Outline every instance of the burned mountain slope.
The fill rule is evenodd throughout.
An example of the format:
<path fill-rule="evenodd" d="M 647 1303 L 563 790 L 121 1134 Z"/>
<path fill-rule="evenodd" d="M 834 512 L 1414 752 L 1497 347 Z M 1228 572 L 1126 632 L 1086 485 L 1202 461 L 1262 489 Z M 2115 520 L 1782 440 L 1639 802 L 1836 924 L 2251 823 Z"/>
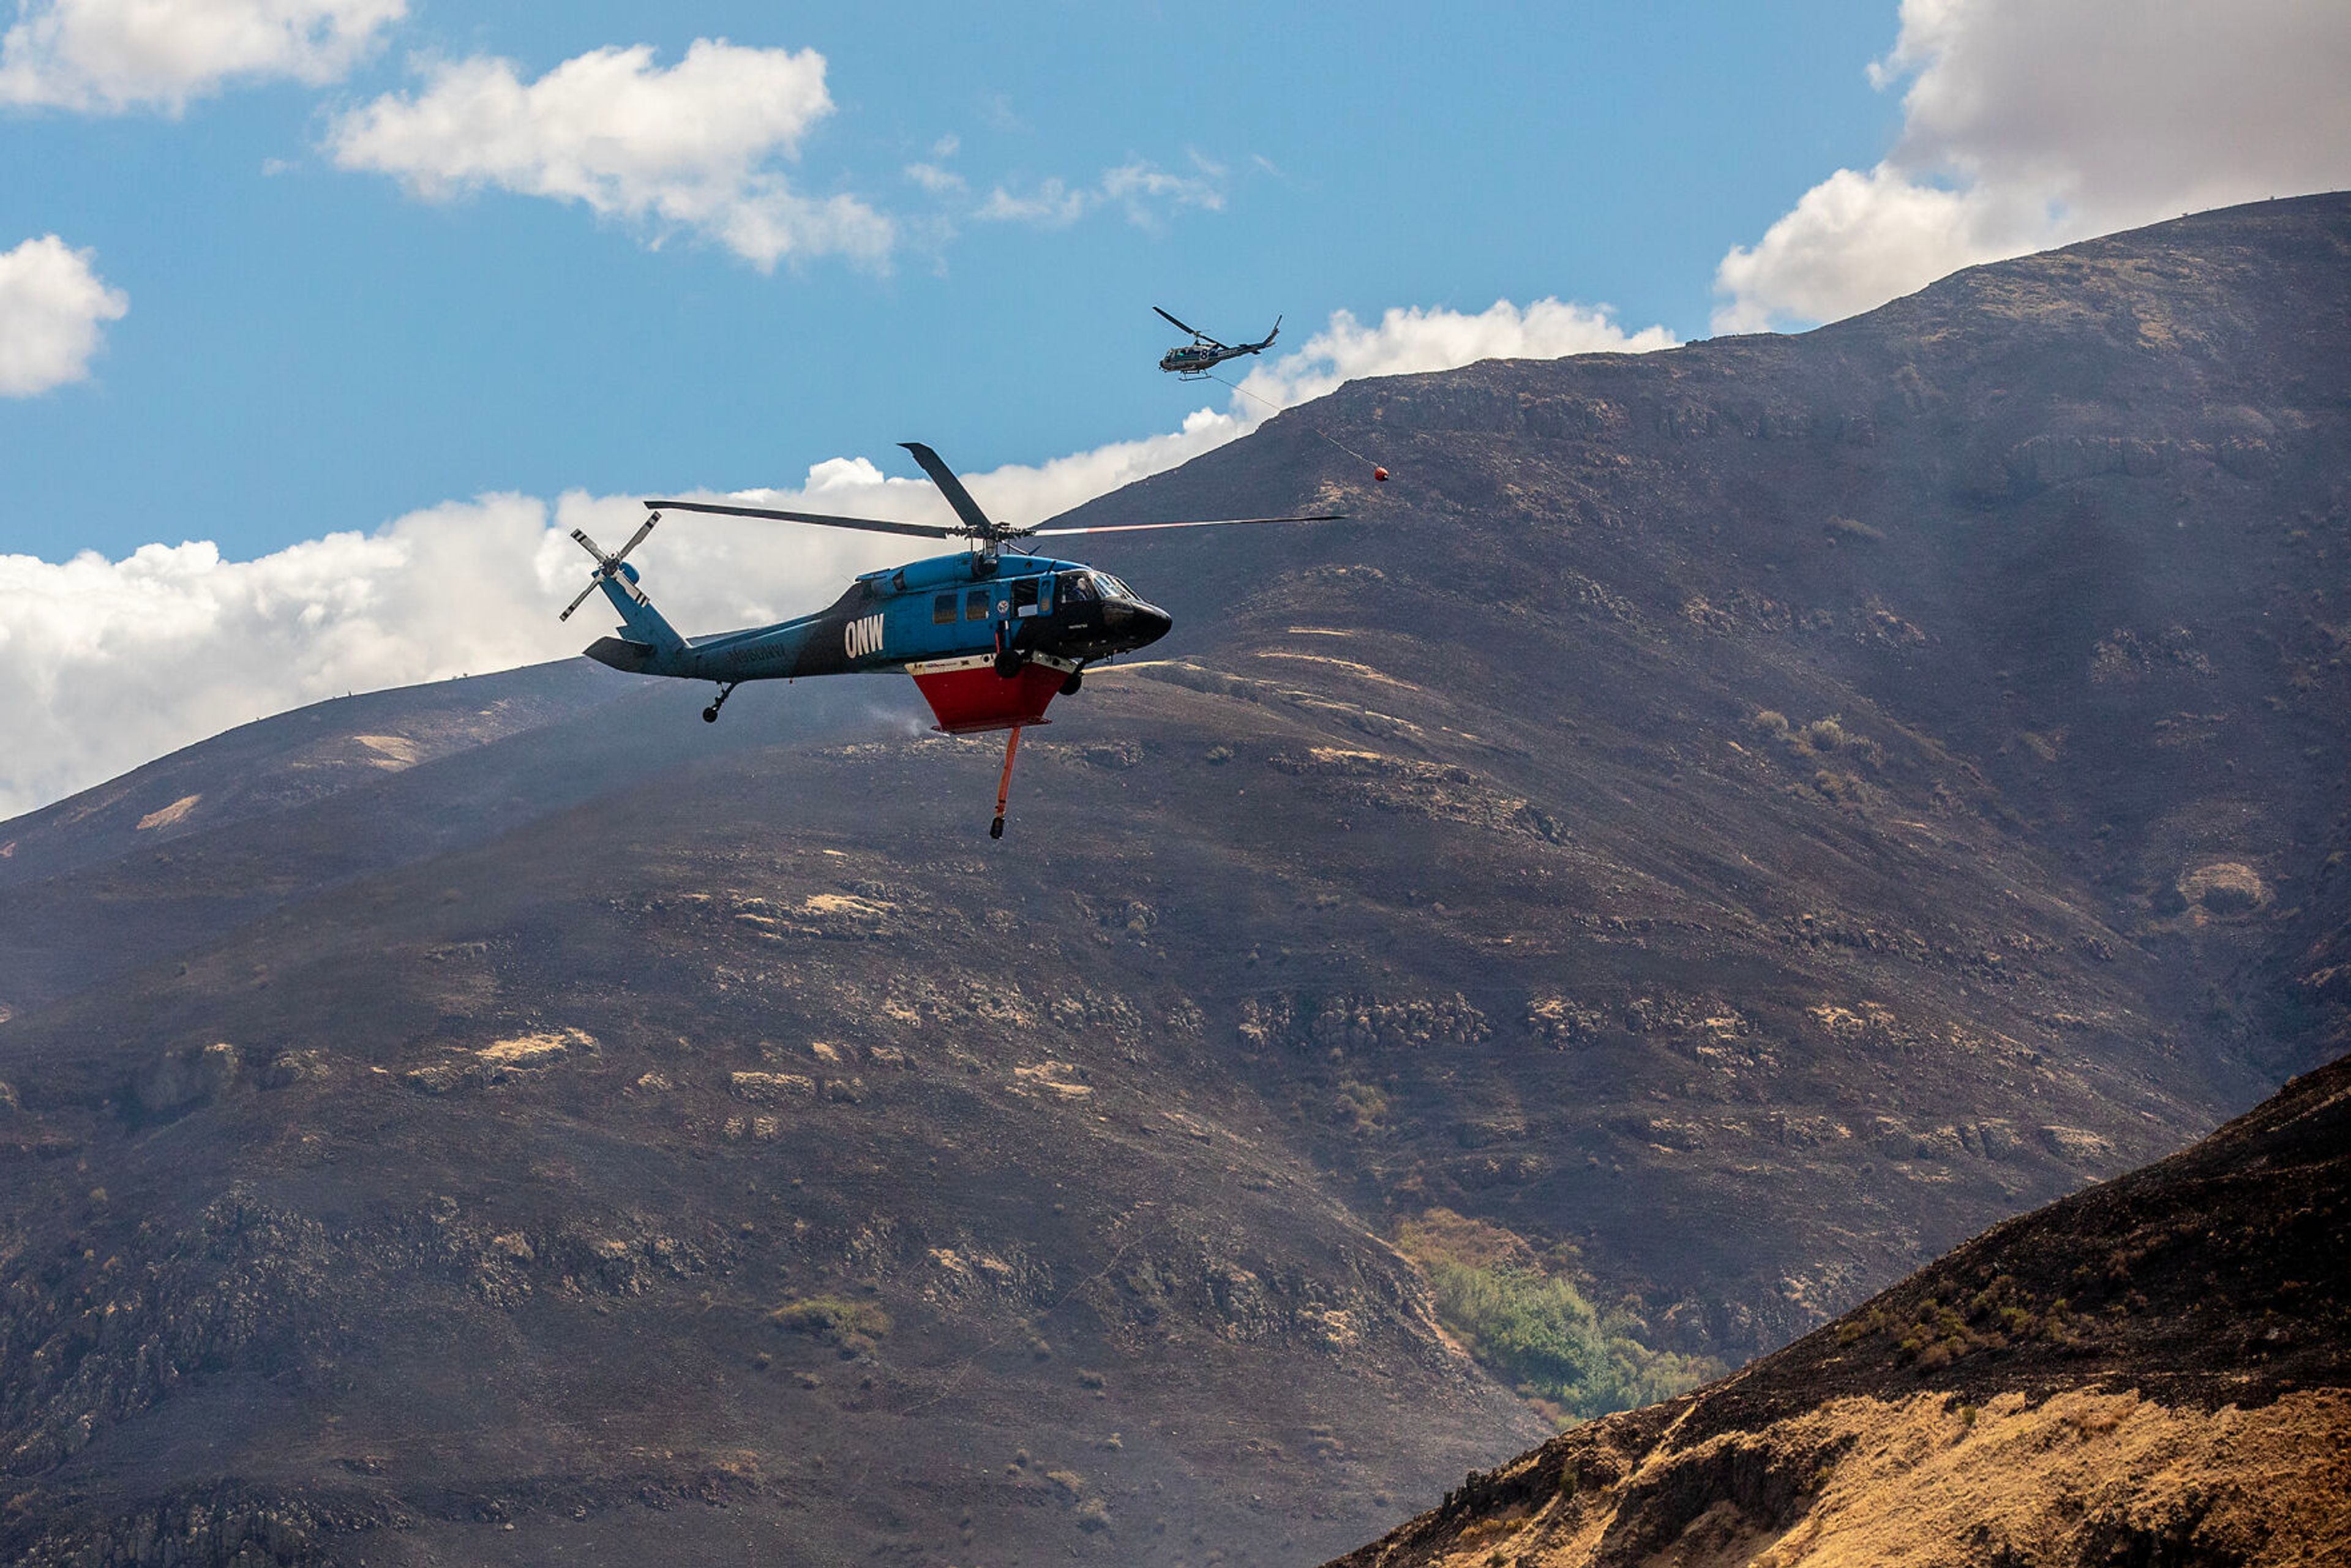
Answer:
<path fill-rule="evenodd" d="M 1406 1498 L 1524 1447 L 1538 1418 L 1473 1362 L 1395 1240 L 1448 1224 L 1590 1301 L 1632 1341 L 1733 1364 L 1795 1339 L 1986 1225 L 2179 1148 L 2336 1040 L 2344 1025 L 2345 561 L 2350 207 L 2335 197 L 2222 213 L 1974 272 L 1822 333 L 1361 383 L 1086 514 L 1340 504 L 1357 522 L 1104 552 L 1180 619 L 1164 656 L 1097 671 L 1024 750 L 1010 838 L 985 842 L 985 747 L 925 737 L 900 684 L 746 689 L 707 727 L 696 694 L 561 667 L 285 716 L 14 824 L 0 965 L 0 1379 L 1 1546 L 36 1559 L 275 1531 L 287 1560 L 858 1553 L 1295 1563 L 1362 1541 Z M 1391 464 L 1387 486 L 1339 463 L 1311 424 Z"/>
<path fill-rule="evenodd" d="M 1341 735 L 1305 754 L 1234 755 L 1251 796 L 1308 779 L 1334 821 L 1412 852 L 1426 828 L 1516 800 L 1547 833 L 1446 886 L 1399 863 L 1389 902 L 1510 949 L 1480 968 L 1517 979 L 1516 998 L 1464 990 L 1555 1051 L 1457 1057 L 1447 1098 L 1479 1112 L 1352 1144 L 1375 1193 L 1453 1207 L 1639 1266 L 1611 1274 L 1698 1348 L 1769 1343 L 1895 1260 L 1844 1273 L 1826 1260 L 1868 1236 L 1924 1259 L 1968 1231 L 1948 1203 L 1991 1215 L 2061 1189 L 2020 1168 L 2051 1157 L 2104 1176 L 2174 1145 L 2179 1133 L 2351 1044 L 2351 200 L 2336 194 L 2224 211 L 1980 269 L 1822 332 L 1361 382 L 1223 451 L 1084 509 L 1085 520 L 1231 506 L 1302 471 L 1300 503 L 1343 499 L 1364 522 L 1328 540 L 1285 533 L 1247 558 L 1136 543 L 1117 563 L 1137 580 L 1176 584 L 1168 661 L 1134 672 L 1221 702 L 1313 716 Z M 1814 1217 L 1844 1240 L 1784 1251 L 1769 1290 L 1677 1290 L 1668 1255 L 1721 1265 L 1716 1238 L 1750 1249 L 1786 1214 Z M 1386 460 L 1395 483 L 1366 485 L 1311 430 Z"/>

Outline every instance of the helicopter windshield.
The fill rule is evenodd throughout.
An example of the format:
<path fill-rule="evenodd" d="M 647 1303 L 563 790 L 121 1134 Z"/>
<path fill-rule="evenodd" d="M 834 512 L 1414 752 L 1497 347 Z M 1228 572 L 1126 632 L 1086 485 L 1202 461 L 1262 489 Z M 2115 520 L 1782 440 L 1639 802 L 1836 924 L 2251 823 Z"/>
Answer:
<path fill-rule="evenodd" d="M 1092 576 L 1092 585 L 1102 598 L 1113 600 L 1130 600 L 1135 597 L 1132 591 L 1119 580 L 1106 573 L 1095 572 Z"/>

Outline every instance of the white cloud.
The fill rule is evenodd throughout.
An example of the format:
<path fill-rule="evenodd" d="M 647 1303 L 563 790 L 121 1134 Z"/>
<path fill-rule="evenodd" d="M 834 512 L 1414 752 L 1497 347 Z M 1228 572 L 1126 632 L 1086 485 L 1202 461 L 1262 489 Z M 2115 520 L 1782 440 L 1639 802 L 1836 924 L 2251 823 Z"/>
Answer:
<path fill-rule="evenodd" d="M 905 165 L 904 171 L 906 176 L 931 194 L 941 195 L 962 193 L 967 187 L 967 183 L 962 176 L 936 163 L 926 162 L 916 162 Z"/>
<path fill-rule="evenodd" d="M 340 167 L 392 174 L 421 199 L 438 200 L 483 186 L 581 204 L 601 215 L 714 239 L 766 270 L 785 256 L 840 253 L 879 261 L 893 242 L 891 221 L 853 196 L 808 197 L 797 193 L 775 165 L 796 157 L 801 140 L 833 107 L 825 85 L 826 61 L 814 50 L 764 49 L 702 38 L 673 68 L 657 68 L 651 46 L 602 48 L 566 61 L 527 84 L 508 60 L 478 57 L 431 66 L 423 90 L 413 97 L 388 94 L 335 120 L 328 146 Z"/>
<path fill-rule="evenodd" d="M 1841 169 L 1805 193 L 1792 211 L 1776 222 L 1753 249 L 1734 246 L 1719 267 L 1715 288 L 1729 298 L 1713 315 L 1716 332 L 1740 332 L 1841 319 L 1911 292 L 1960 267 L 2035 250 L 2080 236 L 2050 204 L 1978 186 L 1954 190 L 1919 181 L 1886 163 L 1865 172 Z"/>
<path fill-rule="evenodd" d="M 1209 211 L 1222 210 L 1225 200 L 1221 184 L 1227 171 L 1194 154 L 1192 159 L 1196 173 L 1188 176 L 1168 173 L 1143 162 L 1133 162 L 1106 172 L 1100 184 L 1104 200 L 1121 204 L 1130 222 L 1146 227 L 1157 220 L 1162 206 L 1188 207 Z"/>
<path fill-rule="evenodd" d="M 110 113 L 145 106 L 177 114 L 188 102 L 234 83 L 288 78 L 315 85 L 338 79 L 374 44 L 381 31 L 405 16 L 405 0 L 20 0 L 18 20 L 0 40 L 0 103 Z"/>
<path fill-rule="evenodd" d="M 553 508 L 534 498 L 504 495 L 412 513 L 371 534 L 337 533 L 248 561 L 225 560 L 210 542 L 146 546 L 121 561 L 87 553 L 58 565 L 22 556 L 0 557 L 0 718 L 13 740 L 0 767 L 0 818 L 30 809 L 224 728 L 331 695 L 476 673 L 575 653 L 611 620 L 599 603 L 560 624 L 555 615 L 589 574 L 589 559 L 565 535 L 575 525 L 615 547 L 643 516 L 636 501 L 567 497 Z M 847 571 L 877 563 L 886 546 L 864 546 L 860 536 L 672 522 L 638 556 L 662 607 L 698 632 L 815 607 Z"/>
<path fill-rule="evenodd" d="M 56 235 L 27 240 L 0 256 L 0 397 L 25 397 L 87 378 L 89 362 L 100 344 L 100 323 L 121 319 L 129 309 L 128 295 L 107 286 L 91 267 L 91 252 L 72 250 Z"/>
<path fill-rule="evenodd" d="M 611 622 L 600 600 L 563 624 L 555 614 L 587 579 L 590 564 L 567 534 L 579 526 L 610 549 L 624 540 L 644 515 L 639 499 L 569 495 L 555 502 L 498 495 L 412 513 L 371 533 L 338 533 L 249 561 L 225 561 L 213 544 L 151 545 L 117 562 L 89 552 L 61 564 L 0 556 L 0 818 L 37 807 L 225 727 L 330 695 L 486 671 L 575 653 Z M 632 558 L 657 606 L 688 634 L 767 622 L 821 607 L 851 575 L 907 557 L 904 538 L 674 514 Z M 1293 355 L 1263 367 L 1245 383 L 1257 396 L 1282 405 L 1322 393 L 1346 377 L 1449 368 L 1479 358 L 1660 349 L 1672 340 L 1660 328 L 1625 334 L 1604 312 L 1543 299 L 1521 310 L 1505 302 L 1474 317 L 1439 310 L 1391 310 L 1372 329 L 1342 313 Z M 1050 460 L 967 475 L 967 487 L 991 517 L 1030 525 L 1213 449 L 1253 429 L 1265 410 L 1236 393 L 1230 411 L 1196 410 L 1175 430 Z M 887 476 L 872 460 L 853 456 L 816 464 L 799 487 L 730 492 L 748 504 L 947 524 L 952 515 L 927 479 Z"/>
<path fill-rule="evenodd" d="M 1221 211 L 1225 202 L 1223 184 L 1226 169 L 1194 153 L 1193 174 L 1174 174 L 1139 159 L 1108 170 L 1093 184 L 1073 187 L 1057 177 L 1045 180 L 1020 195 L 998 184 L 974 214 L 981 220 L 1027 223 L 1048 227 L 1066 226 L 1104 205 L 1117 205 L 1132 224 L 1144 228 L 1156 228 L 1171 207 Z"/>
<path fill-rule="evenodd" d="M 1719 268 L 1717 331 L 1838 319 L 1913 290 L 1959 267 L 2234 202 L 2351 186 L 2351 7 L 2312 0 L 2210 0 L 2149 5 L 2121 0 L 1905 0 L 1896 45 L 1870 72 L 1880 87 L 1907 79 L 1904 130 L 1892 154 L 1870 171 L 1841 170 L 1806 193 L 1752 248 L 1733 247 Z"/>
<path fill-rule="evenodd" d="M 1248 433 L 1258 421 L 1239 414 L 1202 409 L 1188 414 L 1176 431 L 1103 445 L 1033 465 L 1011 465 L 967 479 L 967 487 L 990 517 L 1019 527 L 1038 523 L 1120 487 L 1178 465 Z M 927 507 L 937 520 L 951 520 L 927 480 L 892 480 L 889 515 L 914 517 L 907 505 Z"/>
<path fill-rule="evenodd" d="M 1520 309 L 1506 299 L 1474 316 L 1443 309 L 1390 308 L 1376 327 L 1365 328 L 1346 311 L 1334 312 L 1326 329 L 1310 339 L 1295 352 L 1253 369 L 1240 385 L 1246 393 L 1284 408 L 1324 394 L 1350 380 L 1450 369 L 1495 358 L 1548 359 L 1593 352 L 1647 352 L 1675 345 L 1669 331 L 1655 325 L 1629 334 L 1617 326 L 1610 310 L 1544 298 Z"/>
<path fill-rule="evenodd" d="M 982 220 L 1033 223 L 1046 226 L 1064 226 L 1074 222 L 1098 201 L 1098 193 L 1092 190 L 1072 190 L 1059 177 L 1047 179 L 1024 195 L 1015 196 L 999 184 L 975 214 Z"/>

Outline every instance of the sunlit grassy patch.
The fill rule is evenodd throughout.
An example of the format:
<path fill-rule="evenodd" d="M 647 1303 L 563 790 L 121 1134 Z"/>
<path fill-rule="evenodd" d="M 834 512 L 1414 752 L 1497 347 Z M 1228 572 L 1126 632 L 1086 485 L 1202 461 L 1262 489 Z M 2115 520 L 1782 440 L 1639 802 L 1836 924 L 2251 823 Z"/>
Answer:
<path fill-rule="evenodd" d="M 1510 1232 L 1437 1209 L 1401 1228 L 1398 1246 L 1424 1268 L 1439 1318 L 1481 1364 L 1524 1396 L 1579 1420 L 1656 1402 L 1719 1375 L 1723 1368 L 1710 1359 L 1654 1350 L 1639 1342 L 1629 1316 L 1595 1309 L 1569 1279 L 1552 1271 Z"/>

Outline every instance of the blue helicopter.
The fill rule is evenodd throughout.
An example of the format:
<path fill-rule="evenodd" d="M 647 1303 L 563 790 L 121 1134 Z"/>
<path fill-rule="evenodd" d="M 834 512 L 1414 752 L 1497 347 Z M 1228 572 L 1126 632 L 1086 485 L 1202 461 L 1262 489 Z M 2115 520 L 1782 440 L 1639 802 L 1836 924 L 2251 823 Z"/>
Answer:
<path fill-rule="evenodd" d="M 1185 381 L 1206 378 L 1213 367 L 1228 360 L 1263 352 L 1278 337 L 1281 318 L 1278 316 L 1266 339 L 1258 342 L 1226 345 L 1192 328 L 1161 308 L 1154 307 L 1155 312 L 1176 328 L 1192 335 L 1194 342 L 1169 350 L 1157 364 L 1163 371 L 1178 373 Z"/>
<path fill-rule="evenodd" d="M 1337 520 L 1345 514 L 1150 522 L 1071 528 L 1008 527 L 988 518 L 949 467 L 926 444 L 904 444 L 961 520 L 947 527 L 692 501 L 647 500 L 648 518 L 618 550 L 607 553 L 581 529 L 571 535 L 597 561 L 589 583 L 560 614 L 565 621 L 600 588 L 622 619 L 618 635 L 600 638 L 584 651 L 589 657 L 624 672 L 716 682 L 720 690 L 702 716 L 715 723 L 726 699 L 743 681 L 900 671 L 911 674 L 946 735 L 1009 730 L 990 837 L 1002 838 L 1011 774 L 1022 727 L 1042 724 L 1052 698 L 1079 692 L 1086 665 L 1146 646 L 1167 633 L 1173 619 L 1113 576 L 1081 563 L 1022 554 L 1015 542 L 1033 538 L 1217 526 Z M 627 556 L 644 541 L 666 511 L 713 514 L 966 542 L 965 550 L 862 575 L 826 610 L 779 623 L 690 639 L 680 635 L 653 605 Z"/>

